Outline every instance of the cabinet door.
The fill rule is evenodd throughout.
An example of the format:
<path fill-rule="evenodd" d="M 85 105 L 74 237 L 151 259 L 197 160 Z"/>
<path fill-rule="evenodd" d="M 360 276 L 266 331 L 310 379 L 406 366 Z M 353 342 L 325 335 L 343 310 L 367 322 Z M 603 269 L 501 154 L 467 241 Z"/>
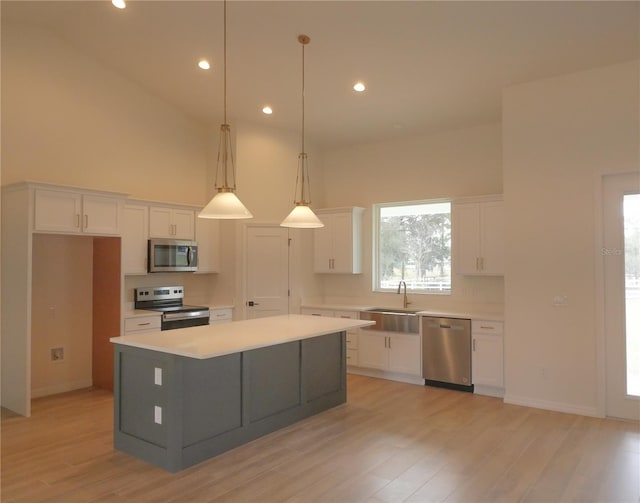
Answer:
<path fill-rule="evenodd" d="M 475 274 L 479 273 L 480 257 L 480 219 L 479 204 L 466 203 L 452 205 L 452 225 L 454 236 L 454 271 L 459 274 Z"/>
<path fill-rule="evenodd" d="M 145 274 L 147 271 L 147 253 L 148 231 L 148 207 L 144 206 L 130 205 L 125 205 L 123 209 L 122 236 L 122 266 L 124 274 Z"/>
<path fill-rule="evenodd" d="M 171 214 L 171 222 L 173 225 L 173 236 L 175 239 L 194 240 L 195 236 L 195 212 L 191 210 L 174 209 Z"/>
<path fill-rule="evenodd" d="M 173 237 L 172 217 L 171 215 L 172 211 L 171 208 L 159 207 L 150 207 L 149 212 L 149 238 L 169 238 Z"/>
<path fill-rule="evenodd" d="M 332 237 L 331 241 L 332 247 L 332 265 L 331 272 L 336 273 L 353 273 L 353 243 L 352 220 L 352 215 L 350 211 L 349 213 L 342 213 L 333 215 L 331 220 L 332 232 Z"/>
<path fill-rule="evenodd" d="M 198 272 L 205 273 L 216 273 L 220 271 L 219 248 L 219 221 L 211 219 L 195 218 L 195 238 L 198 244 Z"/>
<path fill-rule="evenodd" d="M 472 381 L 474 385 L 484 385 L 503 388 L 503 338 L 501 335 L 483 334 L 474 334 L 472 345 Z"/>
<path fill-rule="evenodd" d="M 75 233 L 81 232 L 82 228 L 82 196 L 78 193 L 58 191 L 41 190 L 39 189 L 35 191 L 35 208 L 34 231 L 45 231 Z"/>
<path fill-rule="evenodd" d="M 419 376 L 421 375 L 421 357 L 420 336 L 414 335 L 395 334 L 389 336 L 388 347 L 389 345 L 389 369 L 390 371 Z"/>
<path fill-rule="evenodd" d="M 117 199 L 103 196 L 85 195 L 82 200 L 83 210 L 83 232 L 91 234 L 114 235 L 119 235 L 121 231 L 120 227 L 121 215 L 121 202 Z"/>
<path fill-rule="evenodd" d="M 331 268 L 332 262 L 333 237 L 332 224 L 332 215 L 322 215 L 321 219 L 324 224 L 324 227 L 315 229 L 313 233 L 314 245 L 314 273 L 325 273 L 332 272 Z"/>
<path fill-rule="evenodd" d="M 484 203 L 481 208 L 481 243 L 482 273 L 499 275 L 504 274 L 504 207 L 502 202 Z"/>
<path fill-rule="evenodd" d="M 387 336 L 371 333 L 361 332 L 358 337 L 358 354 L 359 366 L 363 367 L 380 369 L 385 370 L 388 368 L 388 363 L 389 355 L 387 347 Z"/>

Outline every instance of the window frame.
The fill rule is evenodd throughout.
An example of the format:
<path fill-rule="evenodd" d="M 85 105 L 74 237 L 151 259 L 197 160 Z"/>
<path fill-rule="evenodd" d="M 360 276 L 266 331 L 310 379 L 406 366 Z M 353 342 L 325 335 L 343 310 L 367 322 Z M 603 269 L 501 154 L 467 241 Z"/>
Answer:
<path fill-rule="evenodd" d="M 451 225 L 451 241 L 453 241 L 453 220 L 452 216 L 453 202 L 452 198 L 436 198 L 432 199 L 393 202 L 377 203 L 372 203 L 372 286 L 372 292 L 377 293 L 396 293 L 398 287 L 388 288 L 382 288 L 380 285 L 379 270 L 380 230 L 380 214 L 382 208 L 447 203 L 450 205 Z M 453 285 L 453 271 L 451 268 L 450 277 L 450 286 L 448 290 L 419 290 L 407 288 L 407 293 L 419 295 L 433 295 L 448 296 L 452 295 Z M 453 247 L 451 244 L 450 257 L 452 263 L 453 260 Z"/>

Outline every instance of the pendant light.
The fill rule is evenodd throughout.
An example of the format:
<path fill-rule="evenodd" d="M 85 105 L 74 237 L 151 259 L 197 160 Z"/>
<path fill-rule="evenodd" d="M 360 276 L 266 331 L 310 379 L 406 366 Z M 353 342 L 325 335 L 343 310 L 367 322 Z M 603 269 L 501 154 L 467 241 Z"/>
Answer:
<path fill-rule="evenodd" d="M 227 121 L 227 80 L 226 69 L 227 39 L 226 16 L 226 0 L 223 2 L 224 8 L 224 45 L 223 68 L 224 90 L 224 122 L 220 127 L 220 135 L 216 171 L 215 186 L 217 193 L 197 216 L 201 218 L 220 219 L 245 219 L 254 217 L 235 194 L 236 187 L 234 158 L 232 149 L 230 127 Z"/>
<path fill-rule="evenodd" d="M 298 167 L 294 200 L 295 206 L 288 216 L 284 219 L 280 225 L 284 227 L 297 228 L 317 228 L 325 226 L 310 208 L 310 188 L 308 170 L 308 162 L 307 155 L 304 150 L 304 52 L 305 46 L 310 42 L 310 38 L 305 35 L 299 35 L 298 40 L 302 47 L 302 131 L 301 152 L 298 156 Z"/>

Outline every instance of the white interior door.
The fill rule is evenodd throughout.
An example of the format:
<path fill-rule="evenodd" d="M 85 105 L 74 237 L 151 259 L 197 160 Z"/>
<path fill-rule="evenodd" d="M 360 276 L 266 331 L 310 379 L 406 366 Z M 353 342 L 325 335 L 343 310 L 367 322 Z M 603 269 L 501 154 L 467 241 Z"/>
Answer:
<path fill-rule="evenodd" d="M 604 260 L 606 377 L 606 412 L 608 416 L 629 419 L 640 420 L 640 175 L 636 174 L 606 176 L 604 180 L 603 191 L 603 244 L 601 252 Z"/>
<path fill-rule="evenodd" d="M 278 226 L 248 225 L 247 230 L 246 299 L 246 307 L 247 319 L 288 314 L 289 304 L 289 242 L 288 229 Z"/>

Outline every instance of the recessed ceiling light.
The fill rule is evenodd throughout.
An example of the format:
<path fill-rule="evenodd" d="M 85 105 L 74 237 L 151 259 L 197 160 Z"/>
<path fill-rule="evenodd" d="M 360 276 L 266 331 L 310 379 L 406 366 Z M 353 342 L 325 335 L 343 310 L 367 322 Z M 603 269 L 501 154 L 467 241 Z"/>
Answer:
<path fill-rule="evenodd" d="M 366 87 L 364 83 L 360 82 L 358 82 L 354 84 L 353 89 L 358 92 L 362 92 L 365 91 Z"/>
<path fill-rule="evenodd" d="M 112 0 L 112 3 L 116 8 L 120 9 L 124 9 L 126 8 L 126 4 L 125 0 Z"/>
<path fill-rule="evenodd" d="M 199 69 L 200 68 L 204 70 L 209 70 L 210 68 L 210 64 L 207 60 L 203 59 L 198 62 Z"/>
<path fill-rule="evenodd" d="M 272 108 L 268 106 L 264 106 L 266 107 L 263 107 L 262 112 L 267 115 L 271 115 L 273 112 Z"/>

